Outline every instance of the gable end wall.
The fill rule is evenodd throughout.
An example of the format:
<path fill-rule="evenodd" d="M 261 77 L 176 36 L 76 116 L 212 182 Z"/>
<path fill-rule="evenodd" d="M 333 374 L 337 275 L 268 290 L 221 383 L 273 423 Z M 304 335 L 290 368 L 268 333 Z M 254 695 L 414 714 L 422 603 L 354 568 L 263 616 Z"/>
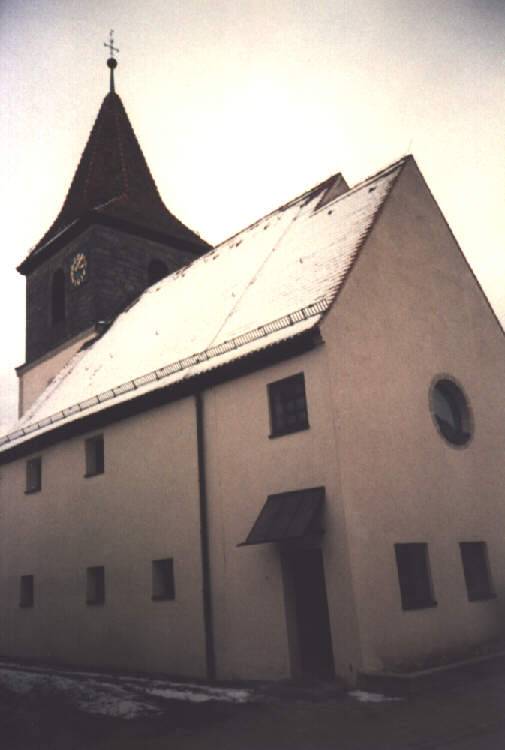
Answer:
<path fill-rule="evenodd" d="M 501 530 L 505 524 L 505 455 L 504 426 L 505 338 L 413 160 L 408 160 L 350 274 L 321 328 L 329 352 L 342 488 L 365 669 L 387 668 L 424 659 L 429 652 L 448 652 L 491 638 L 503 629 L 503 600 L 505 596 L 505 547 Z M 437 432 L 429 406 L 429 390 L 435 376 L 444 374 L 455 377 L 467 393 L 474 420 L 474 435 L 468 447 L 459 450 L 446 443 Z M 437 607 L 412 611 L 402 611 L 393 544 L 402 542 L 427 542 Z M 459 541 L 486 541 L 497 600 L 468 602 L 459 551 Z"/>

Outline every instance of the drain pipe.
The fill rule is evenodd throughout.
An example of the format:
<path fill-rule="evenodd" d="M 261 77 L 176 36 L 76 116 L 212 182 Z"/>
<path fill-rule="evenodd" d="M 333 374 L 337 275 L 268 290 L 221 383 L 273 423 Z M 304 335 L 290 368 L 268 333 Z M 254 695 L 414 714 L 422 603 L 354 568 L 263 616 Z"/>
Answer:
<path fill-rule="evenodd" d="M 200 535 L 202 570 L 202 586 L 206 660 L 206 672 L 208 680 L 215 680 L 216 676 L 215 663 L 214 634 L 212 611 L 212 605 L 210 571 L 209 546 L 208 515 L 207 503 L 206 472 L 203 413 L 203 401 L 201 392 L 195 393 L 198 462 L 199 496 L 200 520 Z"/>

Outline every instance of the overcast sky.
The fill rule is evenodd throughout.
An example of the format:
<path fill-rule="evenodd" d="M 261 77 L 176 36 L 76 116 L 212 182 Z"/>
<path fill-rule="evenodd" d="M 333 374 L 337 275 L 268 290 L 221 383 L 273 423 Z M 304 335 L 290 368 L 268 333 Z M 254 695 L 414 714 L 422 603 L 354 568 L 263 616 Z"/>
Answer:
<path fill-rule="evenodd" d="M 175 215 L 214 244 L 339 170 L 351 185 L 411 151 L 501 321 L 505 322 L 505 0 L 145 0 L 0 0 L 1 193 L 3 240 L 0 255 L 0 297 L 3 337 L 1 370 L 0 432 L 6 432 L 15 416 L 17 382 L 12 368 L 24 362 L 24 279 L 14 270 L 52 223 L 60 209 L 109 82 L 104 44 L 112 27 L 119 50 L 116 85 L 164 201 Z"/>

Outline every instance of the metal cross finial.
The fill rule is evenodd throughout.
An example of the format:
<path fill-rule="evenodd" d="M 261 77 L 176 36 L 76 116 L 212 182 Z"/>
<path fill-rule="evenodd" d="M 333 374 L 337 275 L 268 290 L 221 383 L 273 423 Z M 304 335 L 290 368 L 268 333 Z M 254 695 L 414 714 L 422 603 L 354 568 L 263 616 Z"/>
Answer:
<path fill-rule="evenodd" d="M 104 42 L 104 46 L 109 48 L 110 57 L 114 59 L 114 52 L 119 52 L 119 49 L 113 46 L 114 42 L 113 37 L 113 30 L 110 30 L 110 40 L 108 44 Z"/>
<path fill-rule="evenodd" d="M 114 70 L 117 66 L 117 62 L 114 56 L 114 52 L 119 52 L 119 49 L 113 46 L 114 41 L 113 38 L 113 30 L 110 30 L 110 42 L 103 45 L 109 49 L 110 56 L 107 61 L 107 65 L 110 70 L 110 92 L 114 94 Z"/>

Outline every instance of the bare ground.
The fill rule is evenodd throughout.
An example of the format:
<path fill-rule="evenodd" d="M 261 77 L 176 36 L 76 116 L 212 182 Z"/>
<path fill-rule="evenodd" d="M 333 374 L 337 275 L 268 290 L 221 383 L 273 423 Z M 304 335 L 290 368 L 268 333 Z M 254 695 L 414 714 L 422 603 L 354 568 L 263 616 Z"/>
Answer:
<path fill-rule="evenodd" d="M 146 718 L 129 720 L 85 714 L 68 705 L 63 696 L 45 695 L 37 690 L 20 696 L 4 689 L 0 690 L 0 747 L 4 750 L 206 750 L 358 750 L 426 750 L 430 748 L 441 750 L 503 750 L 505 746 L 505 674 L 491 674 L 442 686 L 435 691 L 399 702 L 362 704 L 337 692 L 320 691 L 273 690 L 254 702 L 239 704 L 164 701 L 163 715 Z"/>

